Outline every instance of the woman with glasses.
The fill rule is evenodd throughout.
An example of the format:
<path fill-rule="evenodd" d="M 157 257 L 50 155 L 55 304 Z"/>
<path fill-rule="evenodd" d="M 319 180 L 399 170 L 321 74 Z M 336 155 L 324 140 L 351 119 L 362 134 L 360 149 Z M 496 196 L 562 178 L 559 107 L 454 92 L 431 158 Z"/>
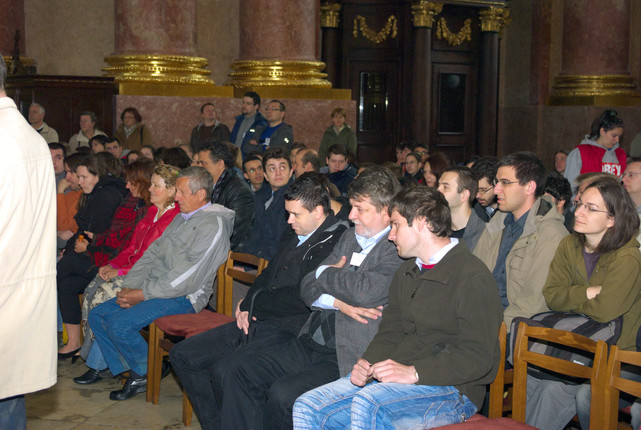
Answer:
<path fill-rule="evenodd" d="M 622 330 L 616 346 L 624 350 L 635 350 L 637 332 L 641 323 L 641 255 L 638 242 L 635 237 L 639 228 L 639 218 L 632 200 L 616 178 L 603 178 L 590 183 L 582 193 L 575 209 L 574 233 L 564 238 L 560 243 L 550 267 L 549 274 L 543 292 L 548 307 L 553 311 L 581 313 L 599 322 L 608 322 L 622 316 Z M 577 411 L 583 430 L 589 427 L 590 385 L 565 384 L 555 381 L 543 381 L 528 377 L 528 396 L 527 423 L 539 428 L 562 429 Z M 548 402 L 554 400 L 554 413 L 550 413 Z"/>
<path fill-rule="evenodd" d="M 120 117 L 122 122 L 118 127 L 115 136 L 121 144 L 124 149 L 133 150 L 140 150 L 145 145 L 152 145 L 152 140 L 150 131 L 148 127 L 142 123 L 142 118 L 136 107 L 128 107 L 123 110 Z"/>
<path fill-rule="evenodd" d="M 626 153 L 619 145 L 619 140 L 623 132 L 624 122 L 617 116 L 617 112 L 613 110 L 605 110 L 600 116 L 593 121 L 590 132 L 577 147 L 568 154 L 565 165 L 564 177 L 575 187 L 574 180 L 578 175 L 591 172 L 606 172 L 621 177 L 626 167 Z"/>

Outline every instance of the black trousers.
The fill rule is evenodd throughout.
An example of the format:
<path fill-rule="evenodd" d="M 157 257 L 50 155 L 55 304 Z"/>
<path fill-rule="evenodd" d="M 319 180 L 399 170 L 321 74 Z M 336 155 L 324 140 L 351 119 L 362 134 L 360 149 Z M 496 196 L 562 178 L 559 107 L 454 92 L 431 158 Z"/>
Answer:
<path fill-rule="evenodd" d="M 80 324 L 82 316 L 78 295 L 83 293 L 88 284 L 94 279 L 98 272 L 98 268 L 94 264 L 90 257 L 85 253 L 78 253 L 66 251 L 62 258 L 57 264 L 57 288 L 58 302 L 64 323 L 75 324 Z"/>
<path fill-rule="evenodd" d="M 297 398 L 307 391 L 335 380 L 340 376 L 335 352 L 319 352 L 309 347 L 298 338 L 294 338 L 281 345 L 270 345 L 260 350 L 248 351 L 225 363 L 221 362 L 214 369 L 213 385 L 221 408 L 220 417 L 220 429 L 293 429 L 292 408 Z"/>
<path fill-rule="evenodd" d="M 222 378 L 227 364 L 243 359 L 243 355 L 253 351 L 260 351 L 271 346 L 284 345 L 295 337 L 292 333 L 284 331 L 266 322 L 258 322 L 251 323 L 249 340 L 244 344 L 244 334 L 236 325 L 235 321 L 184 340 L 178 343 L 171 349 L 170 358 L 173 367 L 191 402 L 202 428 L 206 430 L 220 428 L 220 406 L 219 401 L 216 397 L 212 379 L 216 368 Z M 222 388 L 222 380 L 217 384 Z"/>

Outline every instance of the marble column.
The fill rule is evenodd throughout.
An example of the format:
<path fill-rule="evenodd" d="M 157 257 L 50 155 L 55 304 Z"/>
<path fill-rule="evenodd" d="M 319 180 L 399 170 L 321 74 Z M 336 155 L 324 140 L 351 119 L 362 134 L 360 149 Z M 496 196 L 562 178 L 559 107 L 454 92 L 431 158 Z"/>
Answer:
<path fill-rule="evenodd" d="M 326 65 L 317 60 L 316 50 L 319 25 L 319 0 L 282 0 L 277 3 L 266 0 L 240 0 L 240 41 L 239 58 L 230 64 L 233 70 L 227 83 L 235 87 L 272 86 L 330 88 L 332 84 L 326 80 L 327 75 L 321 72 Z"/>
<path fill-rule="evenodd" d="M 499 33 L 502 28 L 509 23 L 509 10 L 504 8 L 490 7 L 479 12 L 479 17 L 481 21 L 481 53 L 479 65 L 479 88 L 477 112 L 477 153 L 482 156 L 491 155 L 496 155 L 497 149 L 498 103 L 499 61 Z"/>
<path fill-rule="evenodd" d="M 412 116 L 411 120 L 412 140 L 428 145 L 430 144 L 430 131 L 432 88 L 431 58 L 432 44 L 432 29 L 436 15 L 442 11 L 443 3 L 432 3 L 422 0 L 412 4 L 413 36 L 412 101 Z"/>
<path fill-rule="evenodd" d="M 110 66 L 103 69 L 109 76 L 114 76 L 117 83 L 170 84 L 208 86 L 213 85 L 213 81 L 206 76 L 211 73 L 207 69 L 207 59 L 196 56 L 196 16 L 197 0 L 147 0 L 143 2 L 136 0 L 114 0 L 115 20 L 115 52 L 104 59 Z"/>
<path fill-rule="evenodd" d="M 340 87 L 340 80 L 339 57 L 340 53 L 339 46 L 339 25 L 341 5 L 338 3 L 325 3 L 321 5 L 320 25 L 322 32 L 322 38 L 321 59 L 326 64 L 325 71 L 327 78 L 334 87 Z"/>
<path fill-rule="evenodd" d="M 555 81 L 550 103 L 555 104 L 574 104 L 585 105 L 598 104 L 596 97 L 617 97 L 621 98 L 639 96 L 629 71 L 630 27 L 629 17 L 630 9 L 630 0 L 564 0 L 563 13 L 562 71 Z"/>

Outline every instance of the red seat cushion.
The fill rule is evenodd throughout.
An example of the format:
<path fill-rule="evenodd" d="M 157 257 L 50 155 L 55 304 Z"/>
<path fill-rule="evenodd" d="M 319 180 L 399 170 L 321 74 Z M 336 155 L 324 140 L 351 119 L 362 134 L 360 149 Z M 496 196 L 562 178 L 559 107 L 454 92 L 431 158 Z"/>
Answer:
<path fill-rule="evenodd" d="M 162 317 L 155 320 L 156 325 L 166 334 L 188 338 L 195 335 L 230 322 L 234 321 L 234 318 L 204 309 L 200 312 L 195 314 L 179 314 Z"/>
<path fill-rule="evenodd" d="M 488 419 L 479 414 L 476 414 L 465 422 L 456 424 L 447 425 L 439 428 L 445 430 L 455 430 L 459 429 L 463 430 L 468 429 L 482 430 L 491 429 L 520 430 L 536 430 L 536 428 L 522 423 L 517 422 L 509 418 L 498 418 Z"/>

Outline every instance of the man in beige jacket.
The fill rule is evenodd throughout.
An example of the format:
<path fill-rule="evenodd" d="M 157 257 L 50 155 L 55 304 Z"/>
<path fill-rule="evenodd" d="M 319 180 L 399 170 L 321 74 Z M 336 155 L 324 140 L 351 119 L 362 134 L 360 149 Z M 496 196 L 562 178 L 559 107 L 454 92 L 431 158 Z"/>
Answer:
<path fill-rule="evenodd" d="M 3 367 L 0 373 L 0 429 L 24 429 L 26 425 L 24 394 L 50 387 L 55 384 L 57 363 L 56 308 L 56 204 L 54 175 L 50 152 L 45 141 L 27 122 L 17 109 L 13 100 L 7 97 L 4 88 L 7 71 L 6 65 L 0 54 L 0 144 L 3 149 L 3 156 L 0 160 L 0 194 L 4 203 L 0 208 L 0 259 L 2 266 L 0 273 L 0 359 Z"/>

